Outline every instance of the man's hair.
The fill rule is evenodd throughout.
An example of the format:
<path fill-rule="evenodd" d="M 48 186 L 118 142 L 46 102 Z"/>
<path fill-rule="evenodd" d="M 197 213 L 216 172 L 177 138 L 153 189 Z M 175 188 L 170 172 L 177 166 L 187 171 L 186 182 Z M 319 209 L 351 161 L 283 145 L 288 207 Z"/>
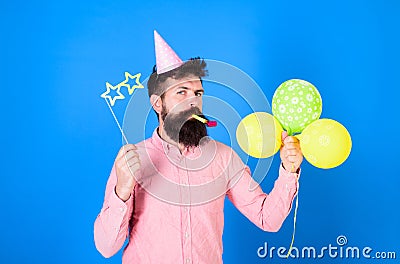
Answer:
<path fill-rule="evenodd" d="M 203 80 L 201 78 L 207 75 L 206 64 L 205 60 L 198 57 L 194 57 L 196 58 L 191 58 L 186 62 L 180 66 L 170 71 L 161 74 L 157 74 L 157 69 L 155 64 L 153 67 L 153 71 L 149 79 L 147 84 L 148 88 L 148 93 L 149 97 L 154 94 L 163 97 L 164 92 L 166 87 L 162 87 L 162 83 L 164 83 L 168 78 L 179 79 L 193 75 L 199 78 L 201 82 Z"/>

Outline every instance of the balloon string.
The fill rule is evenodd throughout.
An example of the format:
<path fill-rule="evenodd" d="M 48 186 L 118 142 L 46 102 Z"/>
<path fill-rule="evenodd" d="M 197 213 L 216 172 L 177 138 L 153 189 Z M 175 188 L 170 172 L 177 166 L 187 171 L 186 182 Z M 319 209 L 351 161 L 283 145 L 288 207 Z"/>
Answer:
<path fill-rule="evenodd" d="M 288 258 L 290 254 L 294 243 L 296 228 L 297 212 L 298 206 L 299 188 L 299 182 L 297 182 L 297 194 L 295 207 L 294 216 L 293 231 L 291 243 L 286 258 Z M 294 171 L 294 164 L 292 164 L 292 168 L 291 172 Z"/>

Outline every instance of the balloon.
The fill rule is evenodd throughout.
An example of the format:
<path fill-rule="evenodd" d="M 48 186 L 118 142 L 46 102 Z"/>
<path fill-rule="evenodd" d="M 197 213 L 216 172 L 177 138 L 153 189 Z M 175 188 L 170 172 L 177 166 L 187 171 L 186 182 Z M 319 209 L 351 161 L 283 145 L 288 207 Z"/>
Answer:
<path fill-rule="evenodd" d="M 319 168 L 327 169 L 336 167 L 343 163 L 348 157 L 351 151 L 352 143 L 350 135 L 346 128 L 343 125 L 336 121 L 331 119 L 319 119 L 306 127 L 301 134 L 296 136 L 300 141 L 300 146 L 303 154 L 309 163 Z"/>
<path fill-rule="evenodd" d="M 236 133 L 236 137 L 240 147 L 244 152 L 253 157 L 258 158 L 266 158 L 272 156 L 280 149 L 281 143 L 281 134 L 283 130 L 281 126 L 277 120 L 271 115 L 267 113 L 263 112 L 256 112 L 246 116 L 246 117 L 242 119 L 237 128 Z"/>
<path fill-rule="evenodd" d="M 307 81 L 297 79 L 293 79 L 284 82 L 278 87 L 273 96 L 272 105 L 272 110 L 273 114 L 279 121 L 284 129 L 287 130 L 289 135 L 293 135 L 295 133 L 300 133 L 307 125 L 320 118 L 322 111 L 322 100 L 317 88 Z"/>

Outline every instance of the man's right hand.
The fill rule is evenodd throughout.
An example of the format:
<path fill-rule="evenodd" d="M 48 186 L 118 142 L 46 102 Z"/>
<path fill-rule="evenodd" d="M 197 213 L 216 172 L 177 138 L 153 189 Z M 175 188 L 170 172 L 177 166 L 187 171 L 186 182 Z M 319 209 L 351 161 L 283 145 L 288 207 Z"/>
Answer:
<path fill-rule="evenodd" d="M 136 181 L 134 175 L 140 168 L 140 162 L 138 153 L 136 151 L 136 146 L 132 144 L 127 144 L 122 147 L 119 152 L 116 158 L 115 162 L 115 166 L 117 178 L 117 183 L 115 189 L 117 196 L 124 202 L 128 200 L 136 184 Z"/>

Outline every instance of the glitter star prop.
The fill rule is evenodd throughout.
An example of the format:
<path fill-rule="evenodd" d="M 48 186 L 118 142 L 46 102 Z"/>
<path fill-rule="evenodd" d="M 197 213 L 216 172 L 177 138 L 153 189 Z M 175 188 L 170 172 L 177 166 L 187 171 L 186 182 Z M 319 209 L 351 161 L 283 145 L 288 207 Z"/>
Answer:
<path fill-rule="evenodd" d="M 121 84 L 115 85 L 117 86 L 113 86 L 108 82 L 106 82 L 106 86 L 107 90 L 102 95 L 101 93 L 101 97 L 107 100 L 108 99 L 112 107 L 113 106 L 114 106 L 116 100 L 119 99 L 123 99 L 126 97 L 120 92 Z M 113 96 L 110 95 L 111 90 L 116 91 L 117 95 Z"/>

